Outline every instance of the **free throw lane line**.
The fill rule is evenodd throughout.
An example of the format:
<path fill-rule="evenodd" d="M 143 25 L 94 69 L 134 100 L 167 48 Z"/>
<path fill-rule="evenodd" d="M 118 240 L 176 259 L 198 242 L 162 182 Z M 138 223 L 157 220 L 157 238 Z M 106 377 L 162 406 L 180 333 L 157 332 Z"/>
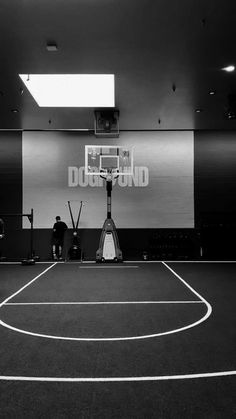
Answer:
<path fill-rule="evenodd" d="M 202 301 L 207 305 L 210 312 L 208 316 L 208 318 L 212 311 L 212 308 L 210 304 L 192 287 L 179 275 L 171 268 L 169 267 L 167 263 L 163 261 L 162 264 L 176 276 L 187 288 L 191 290 L 192 294 L 193 293 Z"/>
<path fill-rule="evenodd" d="M 53 267 L 55 266 L 57 262 L 54 263 L 43 271 L 22 287 L 17 291 L 8 297 L 1 303 L 0 304 L 0 308 L 10 300 L 16 296 L 17 295 L 34 282 L 40 277 L 48 271 Z"/>

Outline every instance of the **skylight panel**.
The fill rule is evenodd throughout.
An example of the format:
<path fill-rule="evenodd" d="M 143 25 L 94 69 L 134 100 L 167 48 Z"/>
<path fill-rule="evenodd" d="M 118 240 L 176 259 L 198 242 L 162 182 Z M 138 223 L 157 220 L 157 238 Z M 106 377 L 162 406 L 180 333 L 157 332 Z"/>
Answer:
<path fill-rule="evenodd" d="M 115 97 L 114 74 L 18 74 L 35 100 L 40 107 L 115 107 Z"/>

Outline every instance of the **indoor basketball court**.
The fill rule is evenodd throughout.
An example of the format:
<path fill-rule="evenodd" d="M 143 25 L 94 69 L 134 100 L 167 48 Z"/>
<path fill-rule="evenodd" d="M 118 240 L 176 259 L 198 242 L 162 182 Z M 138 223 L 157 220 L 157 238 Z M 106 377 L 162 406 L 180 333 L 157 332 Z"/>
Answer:
<path fill-rule="evenodd" d="M 236 417 L 235 303 L 236 281 L 236 197 L 236 89 L 234 44 L 236 7 L 234 2 L 162 2 L 73 1 L 37 2 L 11 0 L 0 5 L 1 37 L 0 106 L 1 110 L 0 127 L 0 418 L 159 419 L 228 419 Z"/>

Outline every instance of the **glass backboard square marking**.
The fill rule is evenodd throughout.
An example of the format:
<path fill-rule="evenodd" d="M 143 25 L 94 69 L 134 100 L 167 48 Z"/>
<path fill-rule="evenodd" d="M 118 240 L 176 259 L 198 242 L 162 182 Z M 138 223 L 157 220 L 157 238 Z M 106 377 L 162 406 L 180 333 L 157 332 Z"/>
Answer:
<path fill-rule="evenodd" d="M 101 155 L 100 158 L 100 165 L 99 169 L 102 170 L 115 169 L 119 169 L 119 156 L 107 156 Z"/>

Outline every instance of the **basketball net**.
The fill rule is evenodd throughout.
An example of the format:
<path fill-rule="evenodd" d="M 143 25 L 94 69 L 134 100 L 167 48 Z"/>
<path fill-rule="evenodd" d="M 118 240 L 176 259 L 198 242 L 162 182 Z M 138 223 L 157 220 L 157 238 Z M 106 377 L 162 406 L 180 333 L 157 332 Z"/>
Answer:
<path fill-rule="evenodd" d="M 106 179 L 107 182 L 111 182 L 115 179 L 119 177 L 119 171 L 118 169 L 111 168 L 107 169 L 107 170 L 103 172 L 101 169 L 100 174 L 100 176 L 105 179 Z"/>

